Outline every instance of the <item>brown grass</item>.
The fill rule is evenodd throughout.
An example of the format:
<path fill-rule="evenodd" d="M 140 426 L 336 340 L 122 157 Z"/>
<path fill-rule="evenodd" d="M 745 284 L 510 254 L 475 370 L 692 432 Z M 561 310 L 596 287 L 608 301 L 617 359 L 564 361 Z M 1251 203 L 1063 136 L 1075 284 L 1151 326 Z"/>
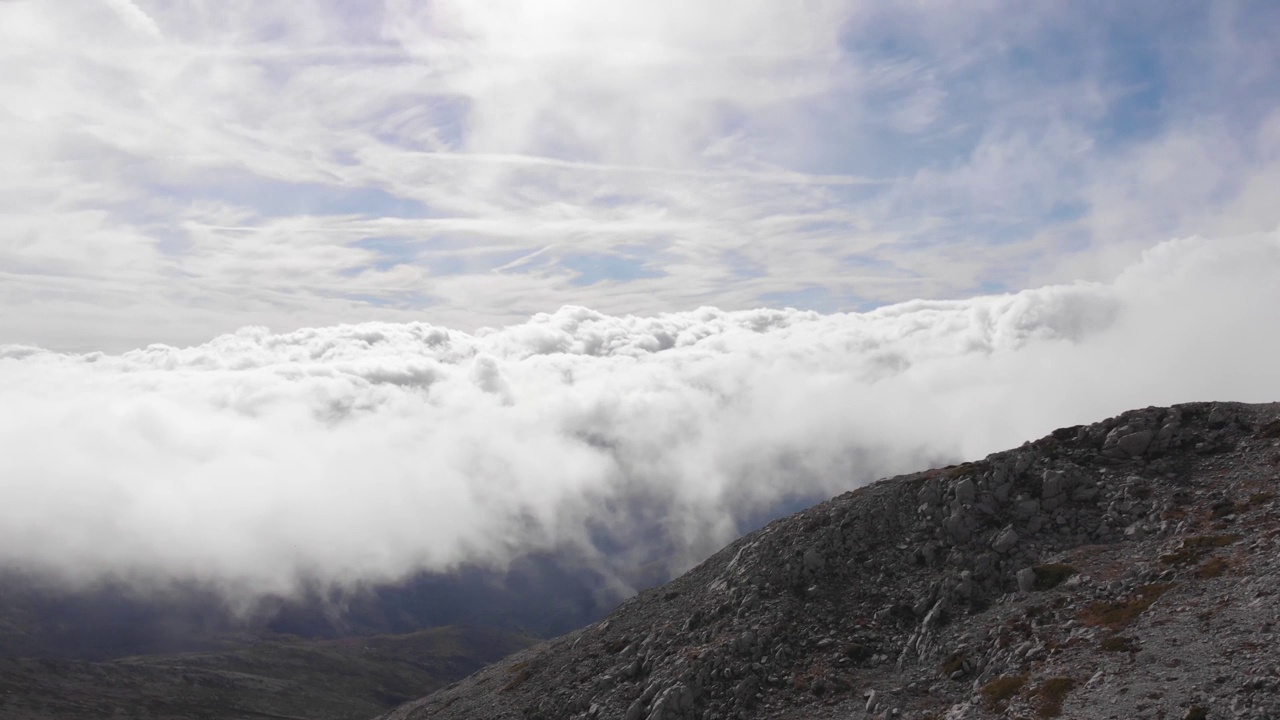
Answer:
<path fill-rule="evenodd" d="M 951 655 L 946 662 L 941 665 L 941 669 L 944 675 L 948 677 L 955 672 L 959 670 L 963 670 L 964 654 L 957 651 Z"/>
<path fill-rule="evenodd" d="M 1210 507 L 1212 518 L 1219 519 L 1236 513 L 1236 506 L 1234 502 L 1226 500 L 1213 503 Z"/>
<path fill-rule="evenodd" d="M 501 688 L 500 692 L 507 692 L 514 689 L 528 680 L 531 674 L 528 661 L 523 661 L 512 664 L 507 671 L 512 675 L 511 679 Z"/>
<path fill-rule="evenodd" d="M 1242 538 L 1237 534 L 1225 534 L 1223 535 L 1206 535 L 1196 536 L 1184 539 L 1178 551 L 1160 556 L 1161 562 L 1170 565 L 1184 565 L 1196 563 L 1213 550 L 1234 543 Z"/>
<path fill-rule="evenodd" d="M 1096 602 L 1087 606 L 1081 615 L 1082 622 L 1094 626 L 1103 626 L 1118 632 L 1129 625 L 1172 586 L 1168 583 L 1154 583 L 1140 587 L 1135 595 L 1120 600 Z"/>
<path fill-rule="evenodd" d="M 951 479 L 960 477 L 966 474 L 972 468 L 972 463 L 964 463 L 960 465 L 951 465 L 940 468 L 936 468 L 922 472 L 922 477 L 926 479 L 940 478 L 947 479 Z"/>
<path fill-rule="evenodd" d="M 1000 710 L 1021 691 L 1029 679 L 1029 674 L 1023 674 L 1012 676 L 1003 676 L 988 683 L 980 689 L 980 693 L 989 709 L 993 711 Z"/>
<path fill-rule="evenodd" d="M 1275 494 L 1265 491 L 1254 493 L 1246 500 L 1245 507 L 1250 508 L 1255 508 L 1268 503 L 1275 498 Z"/>
<path fill-rule="evenodd" d="M 1195 577 L 1202 579 L 1209 579 L 1218 577 L 1222 575 L 1230 565 L 1227 561 L 1221 558 L 1215 557 L 1206 561 L 1197 568 L 1194 573 Z"/>
<path fill-rule="evenodd" d="M 1038 564 L 1032 567 L 1035 576 L 1034 589 L 1038 591 L 1048 590 L 1056 587 L 1069 578 L 1077 573 L 1076 569 L 1070 565 L 1059 563 Z"/>
<path fill-rule="evenodd" d="M 874 650 L 867 645 L 860 643 L 851 643 L 844 648 L 844 654 L 847 658 L 856 662 L 860 662 L 869 659 L 874 654 Z"/>
<path fill-rule="evenodd" d="M 1124 636 L 1114 636 L 1104 640 L 1100 645 L 1100 649 L 1107 652 L 1136 652 L 1139 648 L 1136 642 L 1133 638 Z"/>
<path fill-rule="evenodd" d="M 1070 678 L 1060 677 L 1046 680 L 1039 685 L 1036 691 L 1038 702 L 1037 716 L 1041 718 L 1053 718 L 1061 715 L 1063 703 L 1067 694 L 1076 686 L 1076 681 Z"/>
<path fill-rule="evenodd" d="M 809 692 L 816 695 L 820 695 L 827 689 L 825 683 L 819 682 L 828 671 L 828 666 L 823 662 L 819 662 L 812 665 L 806 670 L 795 674 L 792 680 L 792 688 L 798 692 Z"/>

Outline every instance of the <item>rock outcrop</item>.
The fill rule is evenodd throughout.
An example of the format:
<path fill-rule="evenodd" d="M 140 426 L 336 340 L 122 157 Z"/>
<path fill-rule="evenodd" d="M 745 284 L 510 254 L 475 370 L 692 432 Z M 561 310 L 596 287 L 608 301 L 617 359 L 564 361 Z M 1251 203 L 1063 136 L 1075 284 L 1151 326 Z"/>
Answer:
<path fill-rule="evenodd" d="M 1280 503 L 1280 405 L 1194 404 L 1132 411 L 1093 425 L 1064 428 L 1038 441 L 970 463 L 880 481 L 785 518 L 740 539 L 678 579 L 623 602 L 607 620 L 517 654 L 449 688 L 383 716 L 387 720 L 516 718 L 662 720 L 741 718 L 897 718 L 1070 717 L 1127 718 L 1280 717 Z"/>

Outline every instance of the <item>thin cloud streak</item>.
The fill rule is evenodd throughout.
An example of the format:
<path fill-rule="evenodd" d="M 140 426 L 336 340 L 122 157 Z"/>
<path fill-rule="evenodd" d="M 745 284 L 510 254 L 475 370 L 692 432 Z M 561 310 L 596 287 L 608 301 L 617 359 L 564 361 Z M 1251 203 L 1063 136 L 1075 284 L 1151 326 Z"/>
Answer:
<path fill-rule="evenodd" d="M 1278 18 L 1264 2 L 1148 8 L 1135 15 L 1067 5 L 809 3 L 803 10 L 772 0 L 727 4 L 405 2 L 287 5 L 115 0 L 111 3 L 8 2 L 0 6 L 0 89 L 8 100 L 0 118 L 0 269 L 8 273 L 0 338 L 62 349 L 121 349 L 155 341 L 188 344 L 248 323 L 287 328 L 371 319 L 396 322 L 422 316 L 463 329 L 516 321 L 537 310 L 579 303 L 613 314 L 667 312 L 705 304 L 744 310 L 784 298 L 822 310 L 864 309 L 917 297 L 952 298 L 1084 278 L 1107 281 L 1154 243 L 1172 237 L 1266 231 L 1280 223 L 1274 202 L 1280 160 L 1274 152 L 1276 49 L 1264 29 Z M 397 273 L 380 272 L 387 258 L 347 251 L 365 232 L 402 231 L 410 242 L 447 245 L 450 264 L 403 257 Z M 634 260 L 636 246 L 652 247 L 642 279 L 581 271 L 581 253 Z M 495 275 L 486 257 L 496 246 L 527 254 L 551 246 L 536 262 Z M 343 257 L 328 271 L 296 272 L 288 257 Z M 244 305 L 245 270 L 275 298 L 250 308 Z M 78 283 L 87 303 L 71 303 L 46 280 L 56 274 Z M 236 227 L 249 234 L 236 244 L 209 236 L 209 229 Z M 121 276 L 138 289 L 136 299 L 114 291 Z M 138 321 L 112 320 L 113 335 L 101 334 L 104 312 Z M 432 299 L 409 307 L 404 293 Z M 211 263 L 212 250 L 238 257 Z"/>
<path fill-rule="evenodd" d="M 846 175 L 825 175 L 790 172 L 766 172 L 747 170 L 704 170 L 632 165 L 622 165 L 573 161 L 550 157 L 522 155 L 472 153 L 438 153 L 416 153 L 410 157 L 457 163 L 483 163 L 540 166 L 588 172 L 612 172 L 699 178 L 738 179 L 770 184 L 827 185 L 882 185 L 898 182 L 902 178 L 876 178 Z"/>

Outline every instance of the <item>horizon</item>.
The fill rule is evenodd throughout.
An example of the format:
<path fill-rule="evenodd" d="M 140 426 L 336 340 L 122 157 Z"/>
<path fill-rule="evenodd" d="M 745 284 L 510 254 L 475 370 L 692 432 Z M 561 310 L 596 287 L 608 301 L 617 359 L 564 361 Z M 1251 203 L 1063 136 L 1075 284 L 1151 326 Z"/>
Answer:
<path fill-rule="evenodd" d="M 0 169 L 0 434 L 0 491 L 0 563 L 88 582 L 108 574 L 215 582 L 242 594 L 291 593 L 311 578 L 346 586 L 477 564 L 499 568 L 525 553 L 572 547 L 613 583 L 658 553 L 674 573 L 795 499 L 836 493 L 881 477 L 997 451 L 1051 431 L 1137 407 L 1200 400 L 1272 401 L 1279 398 L 1280 278 L 1280 7 L 1259 1 L 1116 8 L 1104 3 L 781 3 L 387 1 L 355 10 L 338 0 L 293 4 L 109 0 L 62 3 L 0 1 L 1 148 L 9 162 Z"/>

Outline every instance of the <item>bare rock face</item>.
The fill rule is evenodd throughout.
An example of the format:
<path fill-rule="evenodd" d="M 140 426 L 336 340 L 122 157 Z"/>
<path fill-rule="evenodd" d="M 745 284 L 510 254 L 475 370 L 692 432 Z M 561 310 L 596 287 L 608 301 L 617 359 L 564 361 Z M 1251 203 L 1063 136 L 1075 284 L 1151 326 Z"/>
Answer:
<path fill-rule="evenodd" d="M 1280 717 L 1280 405 L 1196 404 L 1133 411 L 1093 425 L 1058 430 L 1044 439 L 976 462 L 880 481 L 781 520 L 740 539 L 677 580 L 625 601 L 607 620 L 508 658 L 439 693 L 398 708 L 384 719 L 608 718 L 675 720 L 738 718 L 951 718 L 1043 717 L 1106 718 Z"/>

